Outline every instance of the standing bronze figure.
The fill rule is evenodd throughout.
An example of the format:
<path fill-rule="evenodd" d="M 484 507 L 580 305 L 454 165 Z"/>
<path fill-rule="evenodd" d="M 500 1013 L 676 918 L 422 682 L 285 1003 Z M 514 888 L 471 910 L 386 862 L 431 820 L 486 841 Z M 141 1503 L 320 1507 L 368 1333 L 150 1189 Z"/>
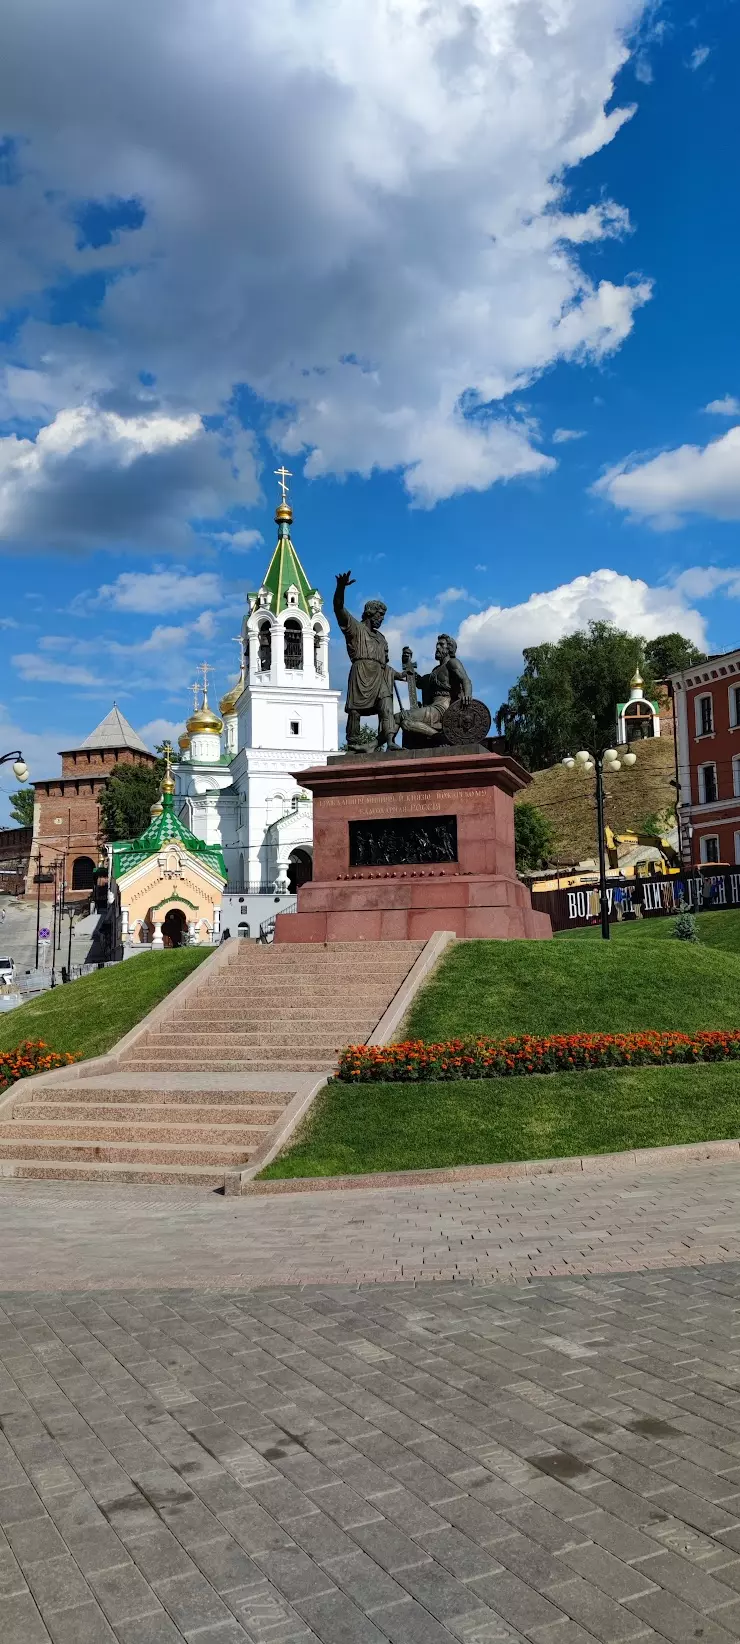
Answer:
<path fill-rule="evenodd" d="M 351 665 L 345 706 L 347 714 L 347 746 L 350 751 L 369 752 L 393 745 L 398 729 L 394 713 L 394 680 L 406 678 L 390 665 L 387 640 L 380 630 L 388 607 L 380 600 L 367 601 L 359 620 L 346 609 L 344 598 L 346 588 L 354 583 L 350 572 L 337 575 L 333 605 L 338 624 L 343 633 Z M 375 750 L 369 749 L 360 739 L 360 721 L 362 716 L 378 714 L 378 736 Z"/>

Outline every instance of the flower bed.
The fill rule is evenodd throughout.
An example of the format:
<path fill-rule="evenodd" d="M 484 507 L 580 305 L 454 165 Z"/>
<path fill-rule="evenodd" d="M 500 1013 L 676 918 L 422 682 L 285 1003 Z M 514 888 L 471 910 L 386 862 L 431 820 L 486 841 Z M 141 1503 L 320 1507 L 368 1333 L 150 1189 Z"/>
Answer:
<path fill-rule="evenodd" d="M 23 1077 L 48 1071 L 74 1063 L 78 1058 L 73 1054 L 51 1051 L 43 1041 L 27 1040 L 13 1049 L 0 1053 L 0 1093 Z"/>
<path fill-rule="evenodd" d="M 740 1030 L 703 1030 L 688 1034 L 672 1031 L 644 1031 L 628 1033 L 578 1033 L 567 1035 L 523 1036 L 498 1039 L 480 1038 L 433 1043 L 417 1040 L 380 1046 L 350 1045 L 341 1053 L 337 1078 L 344 1082 L 441 1081 L 505 1077 L 599 1068 L 740 1060 Z"/>

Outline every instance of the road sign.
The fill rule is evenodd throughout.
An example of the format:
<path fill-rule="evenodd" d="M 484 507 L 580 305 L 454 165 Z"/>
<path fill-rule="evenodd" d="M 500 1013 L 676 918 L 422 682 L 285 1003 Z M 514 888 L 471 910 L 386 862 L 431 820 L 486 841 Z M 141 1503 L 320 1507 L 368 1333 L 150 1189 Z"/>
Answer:
<path fill-rule="evenodd" d="M 39 940 L 49 940 L 51 933 L 48 928 L 41 928 L 39 931 Z"/>

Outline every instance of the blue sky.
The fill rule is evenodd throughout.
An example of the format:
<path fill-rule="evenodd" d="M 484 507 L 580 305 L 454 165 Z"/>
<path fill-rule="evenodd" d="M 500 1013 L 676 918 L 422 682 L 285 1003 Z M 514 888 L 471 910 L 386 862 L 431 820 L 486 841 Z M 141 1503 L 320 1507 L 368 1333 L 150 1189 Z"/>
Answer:
<path fill-rule="evenodd" d="M 0 740 L 23 747 L 35 777 L 54 774 L 57 749 L 86 734 L 115 700 L 151 740 L 182 726 L 197 663 L 212 662 L 219 695 L 234 676 L 245 591 L 258 585 L 273 545 L 274 469 L 284 459 L 294 473 L 295 542 L 308 573 L 329 600 L 336 570 L 354 568 L 357 600 L 383 595 L 393 654 L 407 638 L 424 660 L 440 627 L 456 634 L 476 687 L 495 710 L 519 668 L 521 649 L 601 615 L 649 635 L 675 627 L 719 650 L 740 640 L 740 366 L 735 318 L 738 258 L 736 83 L 740 26 L 737 0 L 641 5 L 639 0 L 443 0 L 355 1 L 275 0 L 262 17 L 229 0 L 209 12 L 189 0 L 115 8 L 86 1 L 12 0 L 0 81 L 6 137 L 0 140 L 0 534 L 2 549 Z M 342 687 L 346 663 L 335 647 L 332 682 Z"/>

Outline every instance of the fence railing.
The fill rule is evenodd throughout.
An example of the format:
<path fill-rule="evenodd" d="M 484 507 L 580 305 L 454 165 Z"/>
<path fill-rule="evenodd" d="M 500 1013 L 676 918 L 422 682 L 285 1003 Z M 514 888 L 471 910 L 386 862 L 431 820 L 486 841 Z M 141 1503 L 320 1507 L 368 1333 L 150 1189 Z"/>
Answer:
<path fill-rule="evenodd" d="M 275 928 L 278 915 L 276 914 L 261 923 L 258 941 L 263 944 L 271 944 L 274 940 Z M 296 912 L 298 903 L 297 898 L 293 898 L 290 902 L 280 909 L 280 914 L 291 914 Z"/>
<path fill-rule="evenodd" d="M 274 881 L 269 883 L 228 881 L 224 889 L 224 895 L 278 895 L 287 893 L 276 891 Z"/>

